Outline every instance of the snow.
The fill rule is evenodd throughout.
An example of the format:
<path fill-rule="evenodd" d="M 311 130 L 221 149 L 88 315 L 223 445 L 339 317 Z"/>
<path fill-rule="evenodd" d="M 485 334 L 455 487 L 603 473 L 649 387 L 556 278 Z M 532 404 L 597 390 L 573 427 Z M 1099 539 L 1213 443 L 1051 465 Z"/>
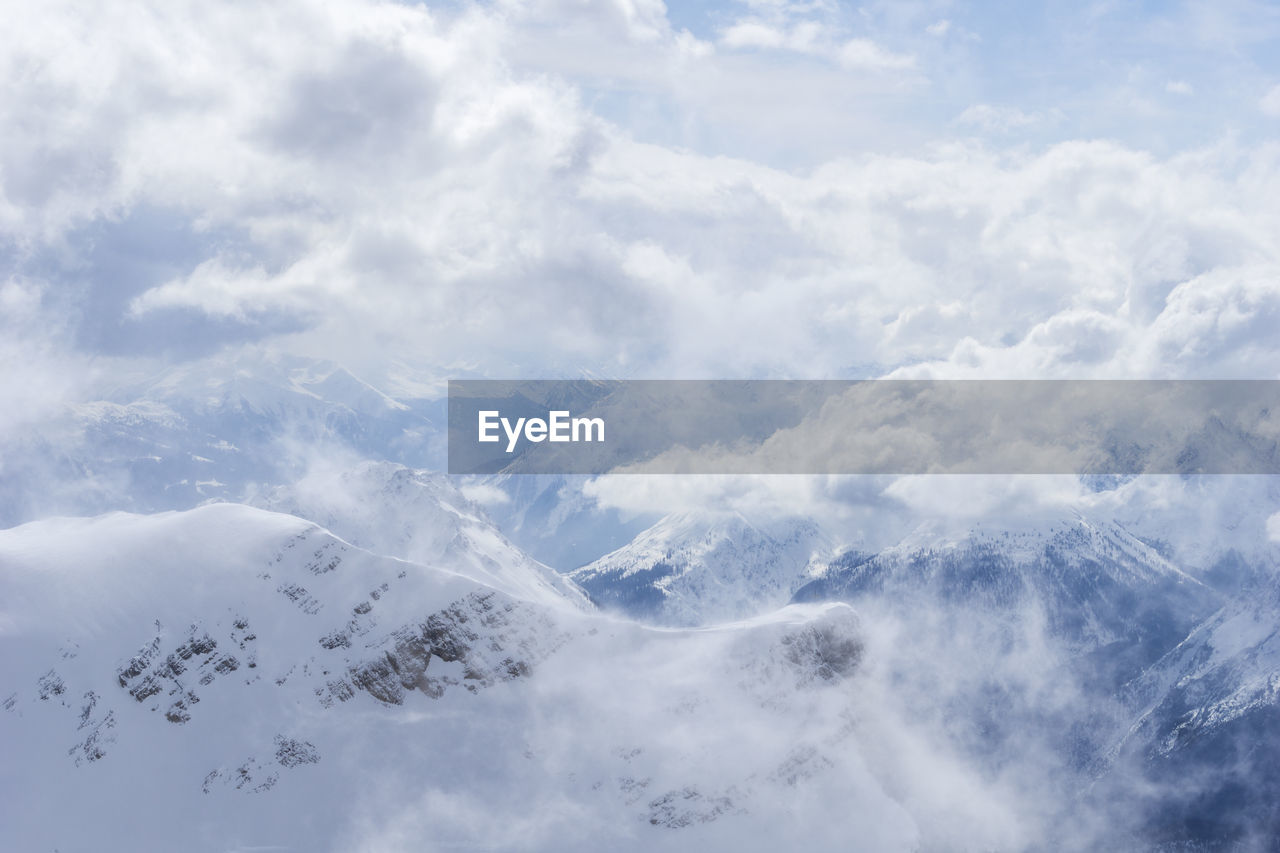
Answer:
<path fill-rule="evenodd" d="M 520 551 L 493 526 L 480 506 L 469 500 L 442 475 L 416 471 L 394 463 L 362 463 L 350 469 L 317 469 L 289 487 L 277 487 L 253 498 L 255 504 L 316 520 L 355 544 L 385 554 L 449 569 L 516 596 L 558 605 L 567 600 L 586 607 L 586 600 L 574 583 Z"/>
<path fill-rule="evenodd" d="M 687 512 L 666 516 L 627 545 L 575 571 L 570 576 L 606 606 L 621 606 L 623 610 L 661 624 L 696 625 L 742 618 L 774 610 L 787 602 L 795 591 L 822 566 L 834 550 L 830 537 L 810 521 L 794 520 L 755 524 L 741 513 Z"/>
<path fill-rule="evenodd" d="M 979 795 L 960 814 L 917 774 L 901 775 L 893 755 L 866 755 L 864 739 L 886 737 L 922 754 L 918 735 L 875 708 L 878 687 L 861 676 L 864 645 L 859 620 L 845 604 L 794 606 L 762 617 L 704 630 L 655 629 L 580 609 L 513 597 L 455 572 L 366 552 L 299 518 L 240 505 L 214 504 L 185 512 L 44 520 L 0 532 L 0 613 L 5 651 L 0 671 L 3 804 L 0 843 L 5 849 L 98 849 L 103 837 L 131 850 L 219 850 L 274 845 L 297 850 L 418 850 L 429 845 L 547 850 L 748 849 L 793 842 L 828 847 L 853 833 L 882 850 L 911 850 L 959 819 L 993 842 L 1018 831 L 1008 808 Z M 415 659 L 410 640 L 431 616 L 453 627 L 433 640 L 438 646 L 412 690 L 398 686 Z M 961 762 L 933 752 L 934 769 L 982 787 Z M 469 652 L 453 654 L 450 638 L 464 640 Z"/>

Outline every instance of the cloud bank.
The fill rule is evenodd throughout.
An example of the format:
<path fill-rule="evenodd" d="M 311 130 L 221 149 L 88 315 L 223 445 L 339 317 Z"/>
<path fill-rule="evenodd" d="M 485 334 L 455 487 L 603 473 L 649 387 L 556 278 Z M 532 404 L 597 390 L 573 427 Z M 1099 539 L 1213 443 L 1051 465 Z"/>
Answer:
<path fill-rule="evenodd" d="M 635 92 L 647 87 L 669 127 L 678 93 L 772 73 L 779 49 L 815 53 L 816 66 L 778 71 L 796 101 L 795 144 L 803 149 L 831 101 L 825 75 L 839 74 L 883 123 L 894 110 L 946 94 L 940 59 L 912 49 L 912 23 L 759 12 L 698 35 L 671 22 L 660 5 L 595 5 L 566 22 L 538 3 L 443 9 L 349 0 L 258 8 L 138 5 L 110 16 L 47 3 L 9 43 L 1 105 L 11 127 L 0 150 L 7 314 L 44 345 L 24 348 L 23 360 L 55 371 L 59 359 L 83 357 L 186 359 L 255 341 L 286 351 L 333 356 L 384 387 L 431 391 L 445 375 L 654 376 L 1274 377 L 1277 370 L 1277 212 L 1280 148 L 1222 135 L 1213 143 L 1160 154 L 1115 138 L 1059 138 L 1028 146 L 1006 133 L 1037 122 L 1037 111 L 975 99 L 901 145 L 871 117 L 838 153 L 798 167 L 770 154 L 724 156 L 712 145 L 676 145 L 633 116 Z M 578 53 L 579 68 L 552 68 L 531 43 L 568 44 L 583 34 L 618 38 L 620 58 Z M 724 101 L 725 119 L 691 101 L 700 122 L 734 129 L 768 111 Z M 956 38 L 932 18 L 917 27 L 921 39 Z M 613 66 L 625 55 L 639 63 L 624 74 Z"/>

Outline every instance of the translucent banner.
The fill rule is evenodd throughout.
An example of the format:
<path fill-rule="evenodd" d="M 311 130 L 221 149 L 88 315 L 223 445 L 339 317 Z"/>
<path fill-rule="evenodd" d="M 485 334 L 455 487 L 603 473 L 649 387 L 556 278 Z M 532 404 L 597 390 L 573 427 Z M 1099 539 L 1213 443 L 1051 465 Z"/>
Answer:
<path fill-rule="evenodd" d="M 1271 474 L 1280 473 L 1280 380 L 625 380 L 461 380 L 448 383 L 449 471 L 455 474 L 602 474 L 606 473 L 705 474 Z"/>

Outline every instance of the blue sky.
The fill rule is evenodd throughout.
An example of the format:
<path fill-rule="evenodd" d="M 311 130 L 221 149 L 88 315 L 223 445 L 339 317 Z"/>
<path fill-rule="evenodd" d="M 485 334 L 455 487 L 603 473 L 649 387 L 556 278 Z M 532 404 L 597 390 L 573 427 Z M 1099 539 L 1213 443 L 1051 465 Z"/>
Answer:
<path fill-rule="evenodd" d="M 748 154 L 795 166 L 853 150 L 909 150 L 955 136 L 992 137 L 1004 144 L 1042 145 L 1071 138 L 1108 138 L 1166 153 L 1229 137 L 1252 143 L 1275 135 L 1277 119 L 1259 106 L 1280 78 L 1275 47 L 1280 28 L 1280 10 L 1272 3 L 998 3 L 912 2 L 857 4 L 815 3 L 679 3 L 666 8 L 667 25 L 715 48 L 718 59 L 749 77 L 748 63 L 767 68 L 776 80 L 789 80 L 806 100 L 817 95 L 833 110 L 871 111 L 875 133 L 846 127 L 838 139 L 821 139 L 822 122 L 800 123 L 787 141 L 716 132 L 709 122 L 680 109 L 680 95 L 656 96 L 650 80 L 627 78 L 606 60 L 584 68 L 582 49 L 570 51 L 591 104 L 619 122 L 638 125 L 655 139 L 721 153 Z M 910 67 L 882 77 L 867 98 L 867 81 L 836 73 L 820 45 L 862 39 L 910 62 Z M 779 42 L 734 45 L 734 32 L 748 25 L 773 32 Z M 860 93 L 856 105 L 847 101 L 851 89 Z M 807 47 L 796 33 L 809 33 Z"/>

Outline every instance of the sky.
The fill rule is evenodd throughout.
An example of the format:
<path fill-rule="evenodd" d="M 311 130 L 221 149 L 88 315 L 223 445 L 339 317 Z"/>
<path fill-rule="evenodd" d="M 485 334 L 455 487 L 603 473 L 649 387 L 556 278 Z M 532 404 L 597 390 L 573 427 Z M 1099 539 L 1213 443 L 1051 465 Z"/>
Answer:
<path fill-rule="evenodd" d="M 98 397 L 124 374 L 162 370 L 245 348 L 333 359 L 399 397 L 439 396 L 448 377 L 834 378 L 883 376 L 1276 378 L 1280 319 L 1280 144 L 1280 6 L 1257 3 L 804 3 L 516 2 L 415 4 L 333 0 L 271 4 L 41 4 L 0 36 L 0 348 L 4 431 L 27 429 L 66 402 Z"/>

